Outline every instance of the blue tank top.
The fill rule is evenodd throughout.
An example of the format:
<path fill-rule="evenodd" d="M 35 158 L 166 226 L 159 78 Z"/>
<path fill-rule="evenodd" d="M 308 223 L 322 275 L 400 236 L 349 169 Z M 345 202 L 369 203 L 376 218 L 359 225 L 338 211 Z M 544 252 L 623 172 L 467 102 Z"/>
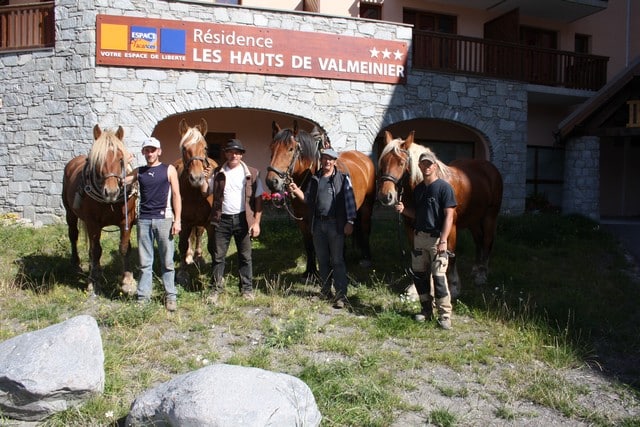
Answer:
<path fill-rule="evenodd" d="M 142 219 L 152 219 L 173 218 L 173 213 L 171 208 L 170 199 L 171 195 L 170 190 L 170 184 L 168 180 L 168 165 L 164 164 L 151 167 L 147 166 L 139 166 L 138 175 L 138 179 L 140 190 L 140 204 L 139 217 Z"/>

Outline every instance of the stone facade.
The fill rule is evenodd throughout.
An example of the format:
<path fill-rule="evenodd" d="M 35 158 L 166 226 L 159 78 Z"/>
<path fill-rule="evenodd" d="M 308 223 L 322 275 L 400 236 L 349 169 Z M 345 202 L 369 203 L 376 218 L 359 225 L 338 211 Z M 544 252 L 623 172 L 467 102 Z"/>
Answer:
<path fill-rule="evenodd" d="M 0 87 L 3 104 L 0 110 L 0 212 L 17 214 L 36 223 L 46 224 L 58 221 L 65 215 L 61 199 L 62 173 L 65 163 L 75 155 L 87 153 L 92 143 L 91 132 L 96 122 L 107 128 L 122 125 L 132 141 L 151 134 L 157 122 L 169 116 L 194 110 L 237 107 L 267 110 L 304 117 L 323 125 L 337 150 L 355 149 L 371 154 L 374 139 L 381 129 L 398 122 L 418 118 L 446 120 L 474 130 L 486 142 L 491 160 L 503 174 L 505 184 L 503 213 L 519 214 L 524 210 L 526 170 L 527 98 L 526 85 L 513 82 L 416 71 L 409 68 L 406 85 L 395 85 L 323 79 L 177 70 L 104 67 L 95 66 L 96 15 L 101 14 L 239 24 L 288 29 L 294 31 L 320 31 L 352 36 L 411 41 L 411 29 L 403 25 L 289 12 L 160 1 L 80 0 L 56 1 L 56 49 L 30 52 L 3 53 L 0 57 L 3 72 Z"/>
<path fill-rule="evenodd" d="M 562 212 L 568 214 L 575 213 L 582 214 L 596 221 L 600 220 L 599 212 L 600 176 L 599 160 L 600 156 L 600 139 L 596 136 L 585 136 L 577 138 L 571 138 L 567 143 L 565 151 L 565 166 L 563 200 Z"/>

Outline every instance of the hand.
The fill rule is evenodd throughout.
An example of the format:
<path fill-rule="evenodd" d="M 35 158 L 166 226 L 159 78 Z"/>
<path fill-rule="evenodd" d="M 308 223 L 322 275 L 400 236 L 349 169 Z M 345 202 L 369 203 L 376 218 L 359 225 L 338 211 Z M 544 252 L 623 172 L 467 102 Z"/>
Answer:
<path fill-rule="evenodd" d="M 298 190 L 299 188 L 295 182 L 291 182 L 289 185 L 289 190 L 292 192 L 294 192 Z"/>
<path fill-rule="evenodd" d="M 349 223 L 346 223 L 344 227 L 344 232 L 345 236 L 350 236 L 353 232 L 354 227 L 353 224 Z"/>
<path fill-rule="evenodd" d="M 250 229 L 249 232 L 250 238 L 257 238 L 260 234 L 261 231 L 260 226 L 258 223 L 254 223 Z"/>
<path fill-rule="evenodd" d="M 398 202 L 394 207 L 395 207 L 396 212 L 401 213 L 404 211 L 404 206 L 402 202 Z"/>
<path fill-rule="evenodd" d="M 212 168 L 211 166 L 206 166 L 203 172 L 205 179 L 207 179 L 210 175 Z"/>
<path fill-rule="evenodd" d="M 442 240 L 438 242 L 437 247 L 437 253 L 443 253 L 447 251 L 447 242 L 446 240 Z"/>

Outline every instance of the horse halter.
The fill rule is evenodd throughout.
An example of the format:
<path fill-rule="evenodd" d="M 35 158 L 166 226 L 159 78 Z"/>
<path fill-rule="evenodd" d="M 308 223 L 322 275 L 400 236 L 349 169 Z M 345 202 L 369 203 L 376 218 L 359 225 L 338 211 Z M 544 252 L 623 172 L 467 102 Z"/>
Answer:
<path fill-rule="evenodd" d="M 205 156 L 193 156 L 187 160 L 188 159 L 185 159 L 186 148 L 187 147 L 183 146 L 181 151 L 182 153 L 182 157 L 185 170 L 186 169 L 188 169 L 190 164 L 194 161 L 200 161 L 202 162 L 204 167 L 207 168 L 209 167 L 209 163 L 208 158 L 205 154 Z"/>
<path fill-rule="evenodd" d="M 285 186 L 292 182 L 291 176 L 294 169 L 295 165 L 299 158 L 301 154 L 301 148 L 299 142 L 294 139 L 296 143 L 296 147 L 290 163 L 287 168 L 286 172 L 283 172 L 271 166 L 271 165 L 267 167 L 267 170 L 277 175 L 280 179 L 284 180 L 284 184 Z"/>
<path fill-rule="evenodd" d="M 410 171 L 407 169 L 411 167 L 411 155 L 409 151 L 402 149 L 397 150 L 406 155 L 406 166 L 401 176 L 400 177 L 396 177 L 390 174 L 382 174 L 379 179 L 382 182 L 388 181 L 393 183 L 396 187 L 396 191 L 398 194 L 398 201 L 402 196 L 404 185 L 404 180 L 408 175 Z"/>

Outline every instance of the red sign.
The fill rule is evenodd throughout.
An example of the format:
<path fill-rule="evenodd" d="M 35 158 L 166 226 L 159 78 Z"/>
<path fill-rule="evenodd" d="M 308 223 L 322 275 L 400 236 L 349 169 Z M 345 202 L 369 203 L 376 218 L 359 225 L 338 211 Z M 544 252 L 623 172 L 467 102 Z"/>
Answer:
<path fill-rule="evenodd" d="M 96 65 L 203 70 L 212 71 L 312 77 L 397 84 L 406 81 L 407 43 L 403 42 L 367 38 L 236 25 L 203 23 L 167 20 L 97 15 Z"/>

